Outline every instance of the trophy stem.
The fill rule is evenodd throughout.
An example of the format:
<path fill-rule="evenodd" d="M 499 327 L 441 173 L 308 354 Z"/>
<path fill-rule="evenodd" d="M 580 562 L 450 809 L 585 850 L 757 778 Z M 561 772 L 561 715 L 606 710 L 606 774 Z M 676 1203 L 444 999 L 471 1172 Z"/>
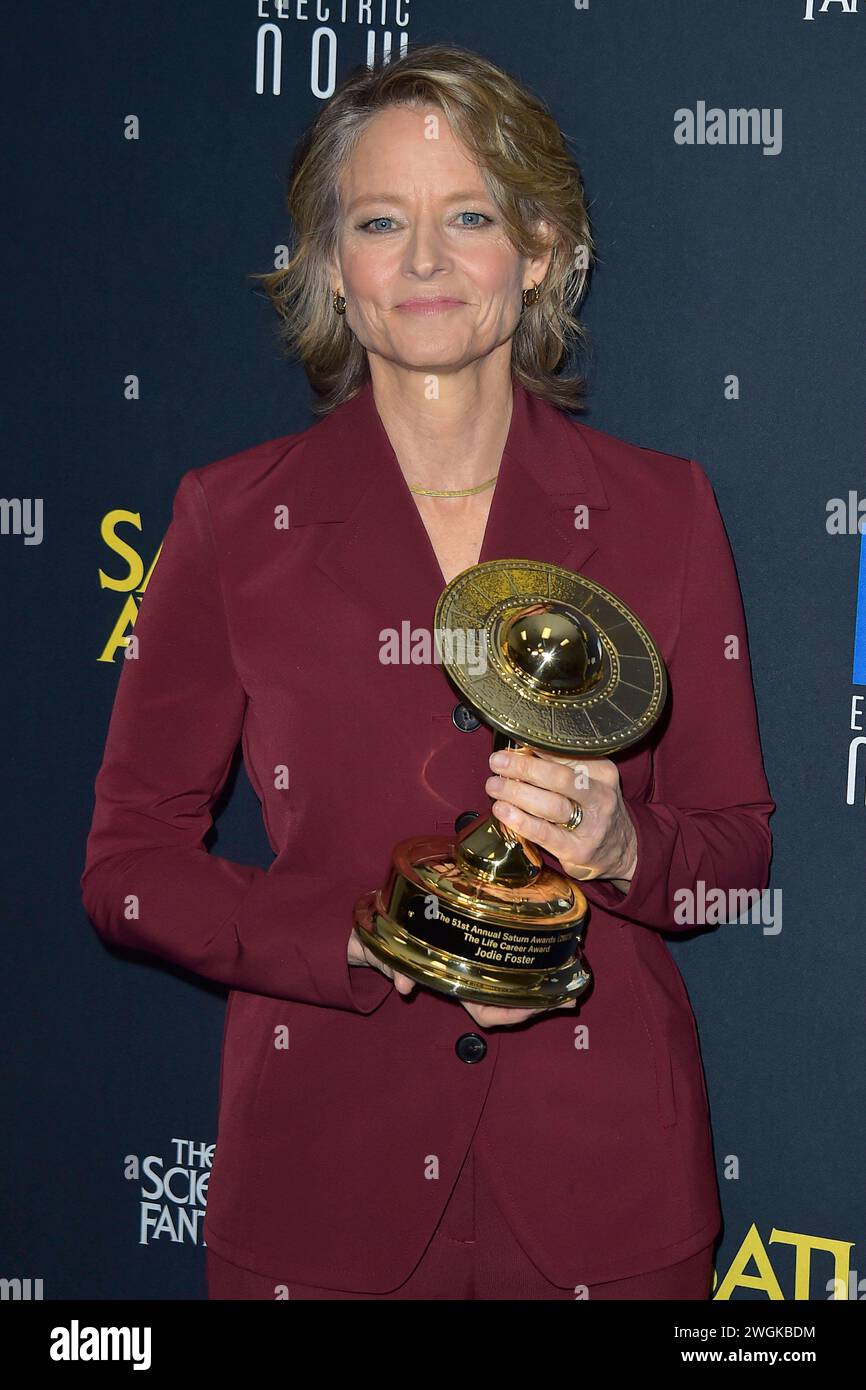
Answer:
<path fill-rule="evenodd" d="M 525 887 L 537 879 L 545 866 L 536 846 L 492 815 L 479 824 L 473 825 L 457 843 L 455 858 L 459 865 L 486 883 L 495 883 L 507 888 Z M 498 731 L 494 738 L 494 749 L 498 750 L 506 748 L 531 754 L 531 750 L 517 740 Z"/>

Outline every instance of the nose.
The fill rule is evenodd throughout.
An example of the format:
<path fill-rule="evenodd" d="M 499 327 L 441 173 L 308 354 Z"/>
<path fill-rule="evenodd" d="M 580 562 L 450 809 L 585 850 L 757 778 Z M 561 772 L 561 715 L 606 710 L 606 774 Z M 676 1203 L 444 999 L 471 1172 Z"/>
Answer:
<path fill-rule="evenodd" d="M 406 274 L 419 278 L 427 278 L 432 275 L 450 269 L 451 260 L 443 229 L 434 216 L 422 213 L 416 218 L 406 245 L 406 251 L 403 269 Z"/>

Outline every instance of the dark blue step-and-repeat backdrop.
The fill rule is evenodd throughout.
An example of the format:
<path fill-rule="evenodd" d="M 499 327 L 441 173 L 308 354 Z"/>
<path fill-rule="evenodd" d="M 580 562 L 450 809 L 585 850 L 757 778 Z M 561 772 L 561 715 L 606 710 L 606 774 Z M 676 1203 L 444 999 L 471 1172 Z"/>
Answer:
<path fill-rule="evenodd" d="M 313 423 L 303 370 L 281 356 L 270 305 L 250 274 L 272 268 L 289 238 L 283 191 L 295 140 L 349 69 L 427 41 L 459 43 L 510 69 L 550 104 L 584 172 L 600 259 L 583 316 L 592 336 L 589 424 L 642 445 L 697 459 L 711 478 L 731 537 L 745 600 L 767 775 L 777 807 L 772 885 L 741 921 L 670 943 L 694 1004 L 705 1063 L 726 1227 L 715 1265 L 717 1300 L 866 1298 L 864 979 L 866 972 L 866 537 L 863 447 L 863 0 L 373 0 L 188 0 L 142 4 L 24 5 L 7 14 L 1 60 L 11 128 L 0 148 L 7 202 L 4 279 L 7 306 L 2 523 L 4 700 L 3 853 L 5 1194 L 0 1275 L 47 1299 L 204 1298 L 203 1218 L 214 1139 L 224 992 L 180 971 L 107 950 L 86 919 L 78 893 L 93 790 L 126 643 L 184 471 Z M 255 795 L 239 767 L 216 825 L 220 854 L 265 866 L 271 859 Z"/>

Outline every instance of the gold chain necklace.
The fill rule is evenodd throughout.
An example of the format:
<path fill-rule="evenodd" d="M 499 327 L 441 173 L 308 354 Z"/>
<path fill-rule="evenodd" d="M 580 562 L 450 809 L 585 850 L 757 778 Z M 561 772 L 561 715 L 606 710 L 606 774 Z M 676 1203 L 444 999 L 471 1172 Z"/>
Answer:
<path fill-rule="evenodd" d="M 458 497 L 476 494 L 496 483 L 498 475 L 494 475 L 491 479 L 473 487 L 456 490 L 446 490 L 409 487 L 409 491 L 414 494 L 438 497 Z"/>

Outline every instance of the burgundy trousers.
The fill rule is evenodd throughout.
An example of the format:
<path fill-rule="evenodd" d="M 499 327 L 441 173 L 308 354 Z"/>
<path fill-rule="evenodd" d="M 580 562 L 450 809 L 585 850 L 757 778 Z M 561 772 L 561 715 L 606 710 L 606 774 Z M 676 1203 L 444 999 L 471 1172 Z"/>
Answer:
<path fill-rule="evenodd" d="M 311 1286 L 256 1273 L 230 1263 L 208 1248 L 206 1254 L 208 1300 L 270 1300 L 281 1299 L 326 1300 L 394 1299 L 401 1300 L 574 1300 L 578 1298 L 612 1300 L 707 1300 L 710 1296 L 713 1268 L 713 1243 L 678 1263 L 621 1280 L 576 1287 L 563 1287 L 550 1283 L 524 1251 L 495 1200 L 476 1148 L 469 1150 L 458 1180 L 429 1244 L 416 1267 L 399 1287 L 390 1292 L 376 1293 Z"/>

